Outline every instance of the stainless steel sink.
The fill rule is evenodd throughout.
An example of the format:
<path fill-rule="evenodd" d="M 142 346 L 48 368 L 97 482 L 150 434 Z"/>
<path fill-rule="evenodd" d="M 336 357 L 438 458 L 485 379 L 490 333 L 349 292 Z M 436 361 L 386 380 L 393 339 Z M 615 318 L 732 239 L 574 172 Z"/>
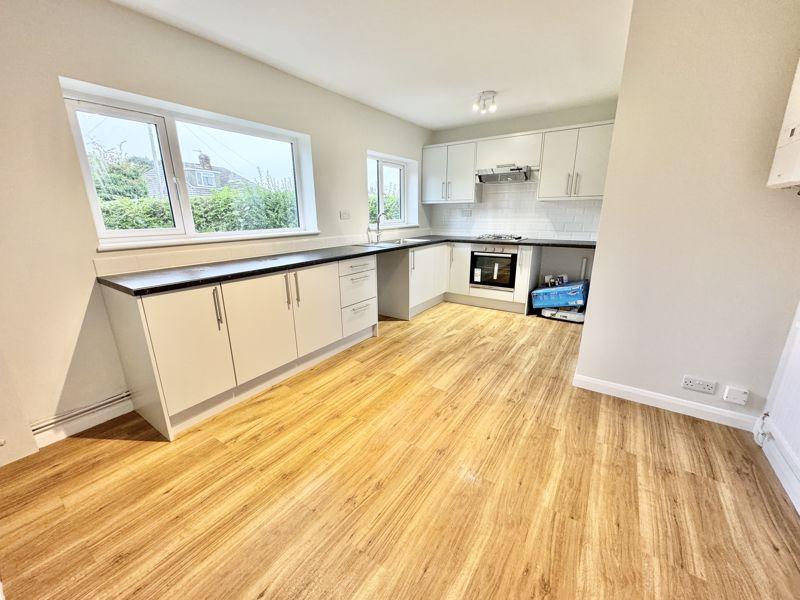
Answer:
<path fill-rule="evenodd" d="M 396 240 L 359 244 L 360 246 L 371 247 L 392 248 L 414 243 L 429 242 L 430 240 L 422 238 L 401 238 Z"/>

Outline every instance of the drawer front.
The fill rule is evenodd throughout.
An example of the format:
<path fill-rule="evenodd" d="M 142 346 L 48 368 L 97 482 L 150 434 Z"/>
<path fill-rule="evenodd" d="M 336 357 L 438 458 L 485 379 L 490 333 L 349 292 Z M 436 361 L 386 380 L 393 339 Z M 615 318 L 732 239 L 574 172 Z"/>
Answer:
<path fill-rule="evenodd" d="M 344 307 L 373 298 L 377 297 L 377 287 L 376 270 L 370 270 L 340 277 L 341 306 Z"/>
<path fill-rule="evenodd" d="M 471 296 L 503 301 L 514 302 L 514 290 L 504 290 L 470 287 L 469 294 Z"/>
<path fill-rule="evenodd" d="M 373 299 L 355 304 L 341 310 L 343 334 L 345 337 L 362 330 L 370 326 L 374 325 L 378 322 L 377 299 Z"/>
<path fill-rule="evenodd" d="M 339 261 L 339 275 L 342 276 L 376 269 L 376 257 L 372 255 L 363 257 L 341 261 Z"/>

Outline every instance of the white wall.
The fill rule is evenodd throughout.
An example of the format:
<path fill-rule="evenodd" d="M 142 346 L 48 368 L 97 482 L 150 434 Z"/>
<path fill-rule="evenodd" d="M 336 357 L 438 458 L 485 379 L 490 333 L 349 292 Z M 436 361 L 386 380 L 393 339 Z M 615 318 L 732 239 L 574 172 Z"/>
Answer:
<path fill-rule="evenodd" d="M 104 308 L 94 280 L 96 236 L 57 79 L 59 75 L 311 134 L 321 236 L 275 246 L 268 244 L 217 244 L 176 251 L 187 262 L 198 262 L 230 257 L 246 247 L 245 253 L 292 249 L 310 245 L 332 245 L 343 239 L 362 239 L 367 225 L 365 151 L 369 149 L 418 159 L 430 132 L 315 86 L 196 37 L 102 0 L 3 0 L 0 24 L 0 104 L 3 108 L 1 144 L 4 218 L 0 219 L 0 251 L 3 257 L 3 285 L 0 289 L 0 349 L 28 419 L 34 421 L 101 400 L 126 388 Z M 119 266 L 160 264 L 172 260 L 174 250 L 104 254 L 103 267 L 111 271 L 115 255 Z M 353 219 L 340 222 L 337 211 L 349 208 Z"/>
<path fill-rule="evenodd" d="M 562 127 L 576 124 L 600 121 L 614 120 L 617 103 L 617 98 L 610 98 L 605 101 L 583 106 L 570 107 L 561 110 L 507 118 L 502 117 L 502 107 L 493 115 L 485 115 L 485 121 L 475 124 L 434 131 L 429 143 L 433 144 L 500 135 L 510 134 L 519 132 Z"/>
<path fill-rule="evenodd" d="M 426 207 L 430 217 L 430 225 L 437 232 L 472 234 L 489 233 L 511 233 L 533 238 L 577 240 L 596 240 L 602 202 L 597 200 L 536 201 L 536 182 L 530 183 L 492 184 L 483 186 L 479 201 L 473 204 L 443 205 L 430 205 Z"/>
<path fill-rule="evenodd" d="M 577 368 L 578 375 L 753 414 L 759 412 L 770 385 L 800 291 L 800 201 L 795 190 L 771 191 L 764 188 L 800 48 L 800 4 L 795 0 L 740 0 L 733 2 L 718 0 L 635 0 L 613 140 L 590 299 Z M 721 390 L 713 397 L 680 389 L 683 374 L 751 387 L 751 405 L 741 408 L 721 402 Z"/>

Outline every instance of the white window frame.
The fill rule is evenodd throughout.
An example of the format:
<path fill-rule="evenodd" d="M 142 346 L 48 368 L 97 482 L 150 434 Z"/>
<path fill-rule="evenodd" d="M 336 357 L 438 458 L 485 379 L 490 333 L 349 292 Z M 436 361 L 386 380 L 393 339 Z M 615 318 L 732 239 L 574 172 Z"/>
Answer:
<path fill-rule="evenodd" d="M 381 229 L 412 227 L 418 226 L 418 178 L 419 166 L 416 160 L 369 150 L 367 150 L 367 161 L 376 159 L 378 166 L 378 212 L 381 212 L 383 189 L 383 165 L 401 168 L 401 188 L 400 192 L 401 216 L 400 220 L 381 220 Z M 377 228 L 376 223 L 370 222 L 368 227 L 373 230 Z"/>
<path fill-rule="evenodd" d="M 196 187 L 201 187 L 210 189 L 216 187 L 216 176 L 214 172 L 209 170 L 201 169 L 196 169 L 195 173 L 197 184 L 196 182 Z M 211 184 L 208 184 L 205 179 L 205 176 L 210 176 L 213 180 Z"/>
<path fill-rule="evenodd" d="M 400 169 L 400 219 L 386 219 L 381 221 L 381 224 L 391 225 L 404 224 L 407 212 L 406 205 L 407 192 L 406 173 L 405 164 L 382 159 L 372 156 L 368 156 L 368 160 L 376 160 L 378 173 L 377 206 L 378 213 L 385 212 L 383 200 L 384 193 L 383 186 L 383 170 L 384 166 L 394 167 Z"/>
<path fill-rule="evenodd" d="M 99 239 L 98 251 L 264 238 L 310 235 L 318 235 L 310 135 L 300 133 L 154 99 L 66 78 L 60 78 L 68 114 Z M 293 157 L 295 188 L 299 226 L 295 228 L 270 229 L 228 232 L 197 232 L 192 218 L 186 176 L 183 166 L 178 139 L 176 121 L 190 123 L 290 143 Z M 170 229 L 108 230 L 104 224 L 82 137 L 75 112 L 80 109 L 156 124 L 170 199 L 176 227 Z"/>
<path fill-rule="evenodd" d="M 185 231 L 183 213 L 180 203 L 170 150 L 167 140 L 166 122 L 163 117 L 130 110 L 126 110 L 76 99 L 66 99 L 70 123 L 78 146 L 78 154 L 94 220 L 100 240 L 124 240 L 145 237 L 161 238 L 165 236 L 183 235 Z M 156 127 L 169 200 L 175 226 L 171 228 L 118 230 L 106 228 L 103 218 L 84 143 L 77 117 L 77 112 L 87 112 L 155 125 Z"/>

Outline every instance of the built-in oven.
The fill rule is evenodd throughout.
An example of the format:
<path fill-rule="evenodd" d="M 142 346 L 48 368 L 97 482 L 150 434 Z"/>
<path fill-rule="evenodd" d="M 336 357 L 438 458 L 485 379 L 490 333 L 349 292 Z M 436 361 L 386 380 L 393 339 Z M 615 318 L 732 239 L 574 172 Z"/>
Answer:
<path fill-rule="evenodd" d="M 513 290 L 515 286 L 515 280 L 517 257 L 517 253 L 507 248 L 485 248 L 477 249 L 473 246 L 471 256 L 470 287 L 506 290 Z"/>

